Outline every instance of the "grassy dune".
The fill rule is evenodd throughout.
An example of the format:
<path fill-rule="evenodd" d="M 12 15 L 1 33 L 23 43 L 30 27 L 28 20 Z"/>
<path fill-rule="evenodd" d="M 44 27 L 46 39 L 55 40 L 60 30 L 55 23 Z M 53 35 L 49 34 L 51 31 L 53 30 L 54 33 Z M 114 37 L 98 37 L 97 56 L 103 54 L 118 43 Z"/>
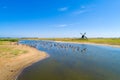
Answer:
<path fill-rule="evenodd" d="M 96 43 L 108 44 L 115 45 L 120 45 L 120 39 L 114 38 L 91 38 L 87 40 L 81 39 L 61 39 L 57 41 L 61 41 L 75 42 L 83 42 Z M 56 42 L 57 40 L 58 39 L 55 40 Z"/>
<path fill-rule="evenodd" d="M 16 38 L 15 39 L 11 38 L 0 38 L 0 45 L 7 45 L 13 42 L 18 42 L 20 40 Z"/>
<path fill-rule="evenodd" d="M 19 39 L 17 38 L 0 38 L 0 41 L 4 41 L 15 42 L 19 41 Z"/>
<path fill-rule="evenodd" d="M 98 43 L 107 44 L 116 45 L 120 45 L 120 38 L 105 38 L 107 39 L 104 38 L 102 39 L 89 39 L 88 42 Z"/>
<path fill-rule="evenodd" d="M 14 43 L 18 41 L 18 39 L 0 39 L 0 57 L 4 58 L 2 57 L 7 58 L 8 58 L 16 56 L 22 54 L 27 53 L 27 51 L 16 48 L 18 46 L 14 44 L 11 43 Z"/>
<path fill-rule="evenodd" d="M 24 68 L 34 63 L 47 57 L 49 56 L 45 53 L 37 50 L 37 49 L 29 47 L 30 46 L 23 45 L 19 45 L 15 43 L 20 39 L 0 39 L 0 80 L 14 80 L 16 79 L 16 75 L 18 75 L 21 71 Z"/>
<path fill-rule="evenodd" d="M 0 57 L 8 58 L 17 56 L 21 54 L 27 53 L 28 52 L 23 50 L 17 49 L 15 47 L 11 46 L 6 46 L 8 45 L 2 46 L 4 45 L 1 46 L 0 44 Z"/>

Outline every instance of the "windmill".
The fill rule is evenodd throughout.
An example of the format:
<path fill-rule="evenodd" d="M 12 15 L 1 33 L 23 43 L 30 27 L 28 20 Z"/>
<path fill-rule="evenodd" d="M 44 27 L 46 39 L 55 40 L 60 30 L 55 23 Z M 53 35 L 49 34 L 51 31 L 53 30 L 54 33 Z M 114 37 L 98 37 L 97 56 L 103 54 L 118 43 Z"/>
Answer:
<path fill-rule="evenodd" d="M 82 39 L 87 39 L 86 35 L 85 37 L 86 33 L 83 33 L 85 34 L 80 33 L 82 35 L 81 38 Z"/>

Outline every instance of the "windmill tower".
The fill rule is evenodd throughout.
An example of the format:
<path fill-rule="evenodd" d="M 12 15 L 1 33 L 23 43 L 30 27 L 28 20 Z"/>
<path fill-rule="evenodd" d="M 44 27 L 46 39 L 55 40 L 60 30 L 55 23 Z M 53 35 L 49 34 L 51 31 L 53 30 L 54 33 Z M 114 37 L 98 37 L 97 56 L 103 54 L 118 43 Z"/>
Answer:
<path fill-rule="evenodd" d="M 83 33 L 80 33 L 81 35 L 81 39 L 89 39 L 85 36 L 86 34 L 87 33 L 82 34 Z"/>

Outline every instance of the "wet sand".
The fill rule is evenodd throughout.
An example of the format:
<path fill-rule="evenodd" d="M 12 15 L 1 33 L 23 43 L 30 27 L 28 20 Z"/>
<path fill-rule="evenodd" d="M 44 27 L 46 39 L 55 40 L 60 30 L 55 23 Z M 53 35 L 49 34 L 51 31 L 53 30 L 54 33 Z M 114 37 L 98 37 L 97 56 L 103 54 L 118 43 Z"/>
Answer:
<path fill-rule="evenodd" d="M 36 62 L 44 59 L 50 56 L 44 52 L 38 50 L 34 48 L 24 45 L 6 45 L 12 47 L 13 47 L 17 49 L 23 50 L 27 50 L 28 52 L 24 54 L 23 54 L 13 57 L 8 58 L 0 57 L 0 80 L 16 80 L 17 76 L 21 73 L 23 69 L 31 65 Z"/>

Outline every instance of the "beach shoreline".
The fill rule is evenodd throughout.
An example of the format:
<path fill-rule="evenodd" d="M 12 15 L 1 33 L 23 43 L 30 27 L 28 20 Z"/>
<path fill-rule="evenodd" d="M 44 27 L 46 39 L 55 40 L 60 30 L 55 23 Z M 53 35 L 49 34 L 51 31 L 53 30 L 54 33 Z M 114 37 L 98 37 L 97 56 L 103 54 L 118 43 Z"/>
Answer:
<path fill-rule="evenodd" d="M 42 51 L 36 50 L 38 49 L 25 45 L 20 45 L 22 44 L 18 45 L 10 45 L 8 46 L 13 46 L 17 48 L 20 48 L 22 50 L 27 50 L 28 52 L 24 54 L 18 55 L 20 56 L 10 58 L 8 59 L 0 57 L 0 80 L 17 80 L 17 78 L 20 74 L 26 67 L 30 66 L 35 63 L 44 59 L 48 58 L 50 56 L 48 54 Z"/>

